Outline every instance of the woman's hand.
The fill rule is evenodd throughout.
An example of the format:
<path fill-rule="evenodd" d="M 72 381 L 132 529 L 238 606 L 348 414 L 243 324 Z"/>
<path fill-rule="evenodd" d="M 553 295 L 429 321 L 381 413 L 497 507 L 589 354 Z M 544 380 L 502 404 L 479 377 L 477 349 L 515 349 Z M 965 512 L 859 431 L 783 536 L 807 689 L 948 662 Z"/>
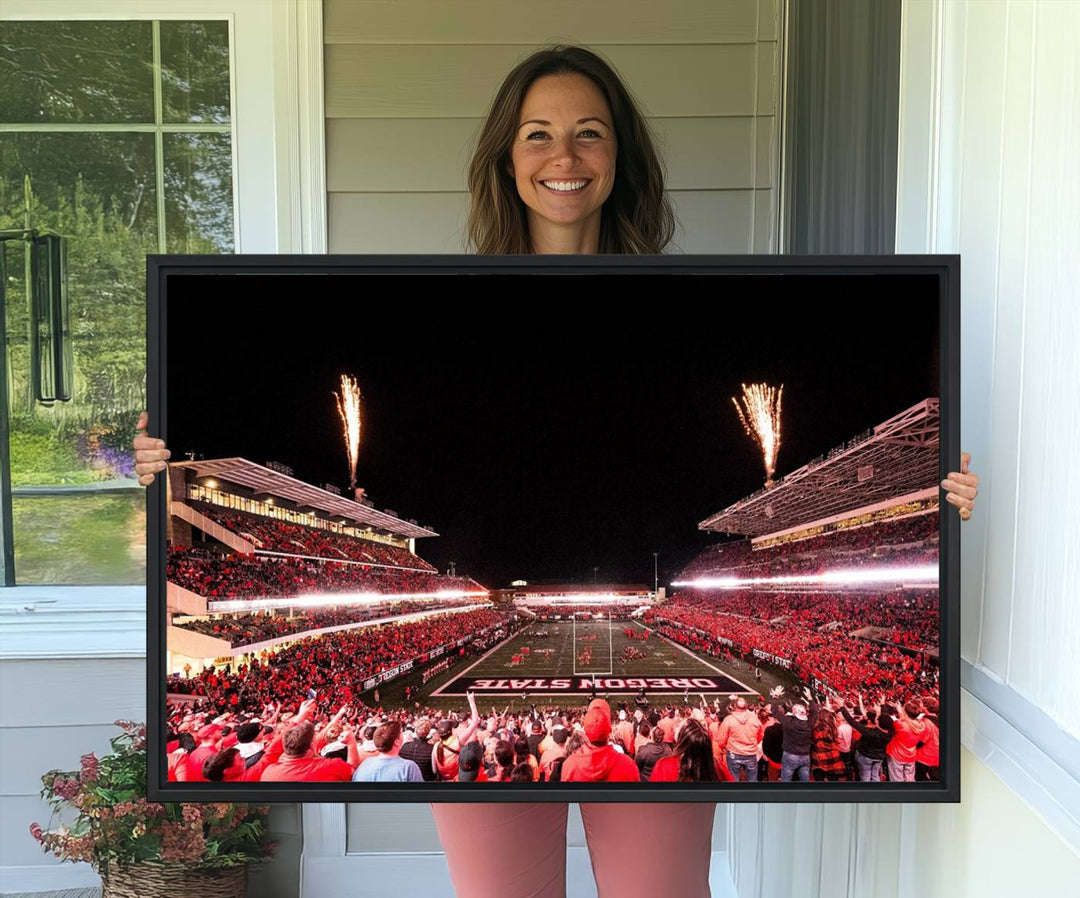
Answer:
<path fill-rule="evenodd" d="M 136 428 L 137 434 L 133 441 L 133 447 L 135 451 L 135 471 L 138 476 L 138 480 L 141 485 L 147 486 L 153 482 L 157 473 L 166 469 L 170 453 L 163 440 L 150 437 L 144 433 L 148 424 L 148 415 L 145 411 L 140 413 Z"/>
<path fill-rule="evenodd" d="M 970 519 L 978 491 L 979 478 L 975 473 L 969 473 L 970 453 L 961 453 L 961 472 L 950 472 L 945 480 L 941 481 L 941 487 L 947 491 L 946 500 L 957 507 L 962 521 Z"/>

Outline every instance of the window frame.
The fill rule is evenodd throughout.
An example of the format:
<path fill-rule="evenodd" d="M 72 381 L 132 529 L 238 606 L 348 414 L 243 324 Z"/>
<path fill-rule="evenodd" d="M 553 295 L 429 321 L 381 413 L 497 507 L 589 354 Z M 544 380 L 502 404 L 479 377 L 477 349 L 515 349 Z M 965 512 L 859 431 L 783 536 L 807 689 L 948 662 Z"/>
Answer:
<path fill-rule="evenodd" d="M 224 20 L 229 23 L 235 253 L 326 253 L 327 242 L 323 81 L 323 38 L 322 5 L 318 0 L 281 0 L 258 4 L 245 0 L 55 0 L 46 5 L 30 0 L 6 0 L 0 8 L 0 21 L 121 20 Z M 75 586 L 43 584 L 0 587 L 0 659 L 93 658 L 145 657 L 146 586 Z"/>

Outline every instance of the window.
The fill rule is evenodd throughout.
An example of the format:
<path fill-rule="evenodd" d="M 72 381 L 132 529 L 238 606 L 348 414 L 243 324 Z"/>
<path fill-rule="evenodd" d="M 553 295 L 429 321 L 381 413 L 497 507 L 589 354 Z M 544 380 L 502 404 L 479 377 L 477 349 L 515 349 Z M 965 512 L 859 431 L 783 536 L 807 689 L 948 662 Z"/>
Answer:
<path fill-rule="evenodd" d="M 236 247 L 229 21 L 145 21 L 5 21 L 0 43 L 0 244 L 4 256 L 3 333 L 8 388 L 12 529 L 16 583 L 135 584 L 145 580 L 145 497 L 134 476 L 130 445 L 137 415 L 145 405 L 145 256 L 149 253 L 230 253 Z M 30 374 L 31 333 L 25 239 L 27 232 L 59 234 L 67 241 L 67 285 L 74 388 L 70 401 L 44 404 L 36 399 Z"/>

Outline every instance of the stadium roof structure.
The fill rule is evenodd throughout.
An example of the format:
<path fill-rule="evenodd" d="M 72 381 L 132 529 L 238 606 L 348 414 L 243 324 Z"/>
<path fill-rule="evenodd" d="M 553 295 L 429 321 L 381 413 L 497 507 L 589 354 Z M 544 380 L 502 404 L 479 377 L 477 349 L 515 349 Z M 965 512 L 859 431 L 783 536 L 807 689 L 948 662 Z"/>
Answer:
<path fill-rule="evenodd" d="M 352 522 L 386 531 L 402 538 L 416 538 L 439 536 L 435 531 L 323 489 L 313 486 L 293 477 L 239 457 L 219 459 L 170 462 L 170 467 L 192 470 L 196 477 L 215 477 L 252 490 L 256 495 L 263 494 L 289 500 L 299 508 L 321 510 L 330 515 L 341 516 Z"/>
<path fill-rule="evenodd" d="M 794 529 L 831 517 L 897 499 L 935 495 L 938 481 L 940 404 L 938 398 L 928 398 L 836 448 L 780 479 L 772 487 L 760 490 L 710 517 L 698 525 L 701 530 L 757 537 Z"/>

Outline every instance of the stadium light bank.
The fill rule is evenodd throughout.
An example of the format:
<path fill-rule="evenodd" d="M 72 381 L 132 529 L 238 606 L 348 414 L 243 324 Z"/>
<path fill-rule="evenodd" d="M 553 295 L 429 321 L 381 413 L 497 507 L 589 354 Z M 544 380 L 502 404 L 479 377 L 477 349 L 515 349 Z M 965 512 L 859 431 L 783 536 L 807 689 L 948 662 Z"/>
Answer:
<path fill-rule="evenodd" d="M 331 606 L 353 605 L 358 606 L 383 604 L 390 601 L 430 599 L 440 603 L 475 597 L 486 597 L 491 595 L 486 591 L 444 590 L 439 592 L 382 594 L 374 593 L 342 593 L 307 595 L 288 598 L 214 601 L 211 613 L 257 610 L 273 608 L 313 608 Z"/>
<path fill-rule="evenodd" d="M 835 570 L 813 575 L 798 575 L 744 579 L 732 577 L 714 578 L 705 577 L 692 580 L 674 582 L 672 586 L 702 589 L 734 589 L 752 586 L 817 585 L 866 585 L 884 583 L 938 582 L 939 570 L 935 564 L 925 566 L 872 569 Z"/>
<path fill-rule="evenodd" d="M 599 594 L 583 593 L 581 594 L 569 594 L 548 599 L 543 599 L 542 604 L 554 606 L 573 605 L 616 604 L 622 603 L 629 604 L 637 599 L 635 597 L 620 596 L 613 594 Z"/>

